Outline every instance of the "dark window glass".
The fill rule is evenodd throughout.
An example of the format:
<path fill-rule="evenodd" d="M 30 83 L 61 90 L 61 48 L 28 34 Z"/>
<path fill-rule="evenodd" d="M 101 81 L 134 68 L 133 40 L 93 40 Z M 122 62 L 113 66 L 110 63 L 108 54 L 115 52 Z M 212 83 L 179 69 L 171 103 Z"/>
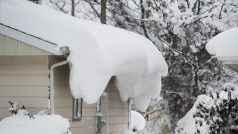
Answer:
<path fill-rule="evenodd" d="M 31 1 L 38 4 L 38 0 L 28 0 Z"/>
<path fill-rule="evenodd" d="M 73 107 L 73 119 L 76 120 L 81 120 L 82 118 L 82 99 L 72 99 L 74 100 L 73 104 L 74 102 Z"/>

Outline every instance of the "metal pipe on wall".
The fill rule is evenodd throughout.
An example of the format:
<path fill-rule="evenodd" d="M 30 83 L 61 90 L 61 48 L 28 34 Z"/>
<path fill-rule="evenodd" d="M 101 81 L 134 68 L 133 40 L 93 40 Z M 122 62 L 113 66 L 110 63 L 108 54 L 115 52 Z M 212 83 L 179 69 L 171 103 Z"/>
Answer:
<path fill-rule="evenodd" d="M 54 114 L 54 70 L 55 68 L 69 63 L 69 61 L 65 60 L 66 61 L 62 61 L 54 64 L 50 67 L 50 97 L 49 95 L 50 99 L 49 97 L 50 101 L 50 111 L 49 109 L 50 114 Z"/>

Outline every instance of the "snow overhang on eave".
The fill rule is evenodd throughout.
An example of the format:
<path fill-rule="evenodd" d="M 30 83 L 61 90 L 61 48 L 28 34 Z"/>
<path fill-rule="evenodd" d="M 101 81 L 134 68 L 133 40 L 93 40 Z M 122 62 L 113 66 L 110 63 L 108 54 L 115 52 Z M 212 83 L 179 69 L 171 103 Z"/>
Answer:
<path fill-rule="evenodd" d="M 19 30 L 13 28 L 9 26 L 5 25 L 1 23 L 0 24 L 0 33 L 2 34 L 10 37 L 23 42 L 30 45 L 35 47 L 49 52 L 56 55 L 62 55 L 62 54 L 59 49 L 57 49 L 58 46 L 54 43 L 50 42 L 35 36 L 29 34 Z"/>

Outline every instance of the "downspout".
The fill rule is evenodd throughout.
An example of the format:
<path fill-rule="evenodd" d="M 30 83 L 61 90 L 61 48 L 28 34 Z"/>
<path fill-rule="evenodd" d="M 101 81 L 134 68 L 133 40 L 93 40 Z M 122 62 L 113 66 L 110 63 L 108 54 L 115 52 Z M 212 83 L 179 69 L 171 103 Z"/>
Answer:
<path fill-rule="evenodd" d="M 65 60 L 66 61 L 62 61 L 54 64 L 50 67 L 50 74 L 49 78 L 50 76 L 49 83 L 50 81 L 49 93 L 50 91 L 49 96 L 49 112 L 50 114 L 54 114 L 54 69 L 58 67 L 69 63 L 69 61 Z M 60 48 L 61 54 L 62 52 L 65 56 L 66 57 L 68 56 L 69 52 L 69 51 L 68 47 L 62 47 Z"/>
<path fill-rule="evenodd" d="M 102 99 L 101 96 L 98 102 L 97 101 L 96 112 L 96 123 L 97 129 L 96 130 L 96 134 L 102 134 L 102 115 L 103 117 L 102 112 L 102 101 L 101 103 Z"/>
<path fill-rule="evenodd" d="M 133 129 L 131 127 L 131 115 L 132 105 L 133 103 L 132 98 L 129 98 L 129 106 L 128 111 L 129 109 L 128 113 L 129 111 L 128 118 L 129 118 L 128 122 L 128 126 L 129 130 Z"/>
<path fill-rule="evenodd" d="M 97 103 L 96 112 L 96 134 L 109 134 L 108 127 L 108 93 L 104 92 Z"/>

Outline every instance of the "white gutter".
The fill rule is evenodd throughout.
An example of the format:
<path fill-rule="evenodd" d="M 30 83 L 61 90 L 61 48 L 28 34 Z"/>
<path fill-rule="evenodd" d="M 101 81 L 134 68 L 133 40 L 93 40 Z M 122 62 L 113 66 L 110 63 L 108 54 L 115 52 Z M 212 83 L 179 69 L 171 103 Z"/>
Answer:
<path fill-rule="evenodd" d="M 128 100 L 129 104 L 129 111 L 127 112 L 129 112 L 128 116 L 129 120 L 128 121 L 128 126 L 129 124 L 128 128 L 129 130 L 133 129 L 131 127 L 131 115 L 132 105 L 133 103 L 132 98 L 129 98 L 129 102 Z"/>

